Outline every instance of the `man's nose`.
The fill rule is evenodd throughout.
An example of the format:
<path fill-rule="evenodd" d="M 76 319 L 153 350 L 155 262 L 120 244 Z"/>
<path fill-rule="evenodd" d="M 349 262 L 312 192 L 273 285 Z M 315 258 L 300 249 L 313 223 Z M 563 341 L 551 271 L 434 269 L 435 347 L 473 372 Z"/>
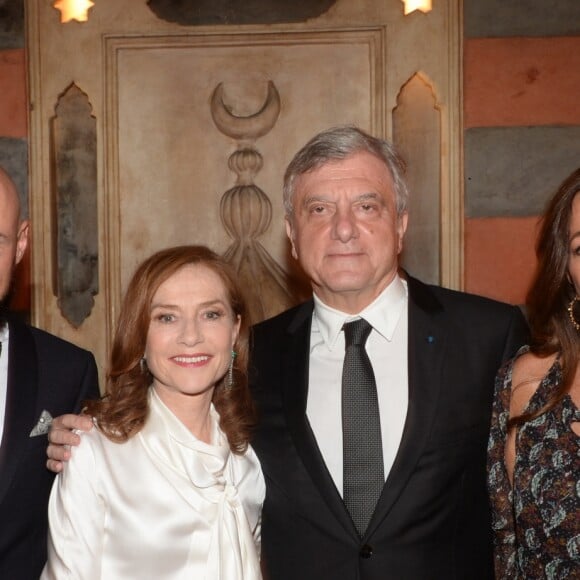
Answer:
<path fill-rule="evenodd" d="M 352 209 L 341 209 L 339 208 L 333 217 L 333 227 L 332 229 L 333 237 L 343 242 L 347 242 L 353 238 L 358 237 L 358 227 L 356 217 Z"/>

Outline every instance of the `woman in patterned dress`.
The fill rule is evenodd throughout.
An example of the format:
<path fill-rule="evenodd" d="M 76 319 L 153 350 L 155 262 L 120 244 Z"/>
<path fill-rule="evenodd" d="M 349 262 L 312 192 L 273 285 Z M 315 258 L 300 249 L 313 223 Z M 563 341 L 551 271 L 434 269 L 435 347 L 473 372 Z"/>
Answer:
<path fill-rule="evenodd" d="M 538 267 L 526 302 L 531 332 L 531 342 L 500 370 L 497 377 L 489 448 L 488 483 L 492 508 L 496 577 L 503 579 L 565 579 L 580 578 L 580 266 L 580 167 L 565 180 L 547 206 L 536 248 Z"/>

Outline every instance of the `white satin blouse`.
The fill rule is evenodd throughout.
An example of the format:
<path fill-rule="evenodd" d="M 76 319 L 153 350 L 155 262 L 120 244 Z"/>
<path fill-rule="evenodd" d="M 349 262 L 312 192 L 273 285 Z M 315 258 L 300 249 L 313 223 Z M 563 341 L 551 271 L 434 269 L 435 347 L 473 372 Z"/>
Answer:
<path fill-rule="evenodd" d="M 260 513 L 265 493 L 265 485 L 257 457 L 251 448 L 242 456 L 231 453 L 224 434 L 219 429 L 217 412 L 212 408 L 212 445 L 197 440 L 150 389 L 150 415 L 144 427 L 138 434 L 122 444 L 111 442 L 96 428 L 82 435 L 81 446 L 73 449 L 71 460 L 55 481 L 49 503 L 50 532 L 48 546 L 48 561 L 40 579 L 109 580 L 259 580 Z"/>

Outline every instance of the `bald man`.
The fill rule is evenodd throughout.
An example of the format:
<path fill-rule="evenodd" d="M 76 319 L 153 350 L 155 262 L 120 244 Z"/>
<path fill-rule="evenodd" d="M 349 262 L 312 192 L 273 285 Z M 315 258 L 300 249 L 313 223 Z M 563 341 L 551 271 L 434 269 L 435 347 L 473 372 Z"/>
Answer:
<path fill-rule="evenodd" d="M 22 219 L 18 194 L 14 183 L 6 171 L 0 168 L 0 454 L 0 579 L 38 580 L 46 558 L 47 504 L 54 475 L 45 468 L 46 435 L 52 417 L 68 412 L 79 411 L 84 400 L 98 396 L 98 384 L 96 364 L 92 354 L 45 332 L 24 324 L 9 312 L 8 305 L 15 267 L 22 259 L 28 244 L 29 223 Z"/>

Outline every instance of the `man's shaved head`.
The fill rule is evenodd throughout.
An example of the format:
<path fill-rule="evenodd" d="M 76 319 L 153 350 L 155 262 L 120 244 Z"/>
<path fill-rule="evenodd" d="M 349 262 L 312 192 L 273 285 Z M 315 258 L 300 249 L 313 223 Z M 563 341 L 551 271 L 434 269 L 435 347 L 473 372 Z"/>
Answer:
<path fill-rule="evenodd" d="M 28 235 L 28 221 L 21 221 L 21 210 L 19 196 L 14 182 L 5 170 L 0 167 L 0 325 L 2 321 L 2 313 L 6 308 L 6 304 L 13 277 L 14 269 L 22 258 L 27 247 Z"/>

